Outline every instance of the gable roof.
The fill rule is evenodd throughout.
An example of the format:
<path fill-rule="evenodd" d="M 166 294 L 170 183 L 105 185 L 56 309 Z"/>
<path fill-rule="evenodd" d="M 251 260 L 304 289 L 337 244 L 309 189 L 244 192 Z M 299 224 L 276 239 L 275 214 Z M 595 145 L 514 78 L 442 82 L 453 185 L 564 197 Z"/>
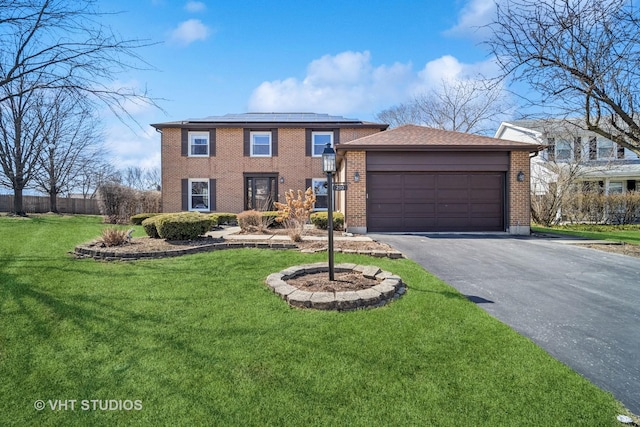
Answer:
<path fill-rule="evenodd" d="M 378 151 L 523 151 L 536 152 L 541 150 L 545 146 L 536 144 L 492 138 L 491 137 L 413 125 L 404 125 L 399 127 L 340 144 L 337 149 L 347 151 L 351 150 Z"/>
<path fill-rule="evenodd" d="M 302 125 L 326 128 L 327 126 L 340 127 L 369 127 L 378 128 L 382 130 L 388 128 L 387 124 L 380 123 L 366 122 L 356 119 L 348 118 L 326 114 L 295 112 L 288 113 L 284 112 L 272 112 L 270 113 L 252 113 L 228 114 L 221 116 L 210 116 L 202 118 L 188 119 L 179 121 L 151 124 L 155 129 L 170 128 L 189 128 L 191 129 L 209 127 L 232 127 L 277 125 L 280 127 L 299 127 Z"/>

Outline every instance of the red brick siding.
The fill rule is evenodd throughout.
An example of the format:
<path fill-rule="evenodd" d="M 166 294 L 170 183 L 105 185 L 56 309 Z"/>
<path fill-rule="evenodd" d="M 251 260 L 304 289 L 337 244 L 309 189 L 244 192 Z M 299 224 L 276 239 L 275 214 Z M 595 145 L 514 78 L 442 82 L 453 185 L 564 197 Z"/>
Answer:
<path fill-rule="evenodd" d="M 509 204 L 509 226 L 524 226 L 528 227 L 530 224 L 530 162 L 529 153 L 524 151 L 513 151 L 510 157 L 510 170 L 508 174 Z M 517 182 L 517 174 L 521 171 L 525 174 L 525 178 L 523 182 Z"/>
<path fill-rule="evenodd" d="M 181 180 L 187 178 L 216 178 L 217 212 L 241 212 L 244 208 L 244 172 L 260 173 L 265 172 L 274 173 L 285 179 L 283 184 L 278 183 L 279 200 L 284 202 L 284 192 L 290 189 L 305 189 L 306 179 L 323 177 L 321 158 L 305 156 L 305 128 L 278 128 L 278 156 L 266 158 L 243 157 L 243 128 L 218 128 L 216 136 L 216 156 L 205 158 L 182 157 L 180 147 L 181 129 L 165 128 L 162 133 L 162 200 L 164 212 L 175 212 L 181 210 Z M 340 130 L 340 141 L 345 142 L 375 133 L 378 129 L 356 129 L 349 128 Z"/>

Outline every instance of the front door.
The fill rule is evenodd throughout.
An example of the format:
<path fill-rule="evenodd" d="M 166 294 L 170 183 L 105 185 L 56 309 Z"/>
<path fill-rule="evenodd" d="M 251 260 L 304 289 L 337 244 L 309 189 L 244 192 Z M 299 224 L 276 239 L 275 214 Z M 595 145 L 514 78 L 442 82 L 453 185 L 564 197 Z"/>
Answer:
<path fill-rule="evenodd" d="M 251 176 L 249 175 L 245 177 L 245 209 L 248 210 L 269 211 L 274 209 L 273 202 L 277 200 L 277 175 L 269 176 Z"/>

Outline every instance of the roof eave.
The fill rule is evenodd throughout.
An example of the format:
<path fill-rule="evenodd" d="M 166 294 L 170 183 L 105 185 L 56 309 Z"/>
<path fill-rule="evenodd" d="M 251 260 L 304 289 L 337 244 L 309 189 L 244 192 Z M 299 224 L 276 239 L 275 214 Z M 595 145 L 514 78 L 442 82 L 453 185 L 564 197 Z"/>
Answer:
<path fill-rule="evenodd" d="M 369 122 L 253 122 L 249 121 L 245 122 L 217 122 L 195 121 L 183 121 L 179 122 L 171 122 L 151 124 L 149 125 L 159 130 L 167 128 L 205 129 L 216 128 L 232 128 L 249 127 L 257 129 L 284 128 L 307 128 L 320 129 L 343 128 L 368 128 L 386 130 L 389 125 Z"/>
<path fill-rule="evenodd" d="M 398 144 L 380 145 L 360 145 L 354 144 L 342 145 L 338 144 L 336 148 L 340 151 L 429 151 L 526 151 L 531 153 L 543 150 L 545 146 L 532 144 L 520 145 L 402 145 Z"/>

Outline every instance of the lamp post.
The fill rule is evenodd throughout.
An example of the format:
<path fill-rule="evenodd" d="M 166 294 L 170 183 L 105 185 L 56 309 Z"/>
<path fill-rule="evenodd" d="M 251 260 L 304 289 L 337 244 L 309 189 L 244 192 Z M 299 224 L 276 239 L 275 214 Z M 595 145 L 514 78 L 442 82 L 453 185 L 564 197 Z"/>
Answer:
<path fill-rule="evenodd" d="M 327 176 L 328 192 L 327 190 L 328 200 L 328 246 L 329 268 L 329 280 L 334 282 L 334 267 L 333 234 L 333 175 L 336 171 L 336 153 L 328 142 L 322 154 L 323 166 L 323 171 Z"/>

